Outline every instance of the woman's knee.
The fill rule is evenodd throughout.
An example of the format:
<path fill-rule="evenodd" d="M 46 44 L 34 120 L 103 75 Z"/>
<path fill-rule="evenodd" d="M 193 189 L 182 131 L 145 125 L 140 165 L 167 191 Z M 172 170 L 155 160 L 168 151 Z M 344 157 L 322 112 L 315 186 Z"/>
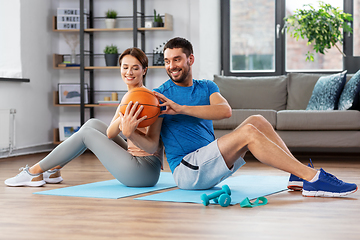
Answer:
<path fill-rule="evenodd" d="M 95 129 L 92 127 L 84 124 L 76 134 L 79 135 L 83 136 L 84 138 L 87 135 L 91 135 L 92 133 Z"/>
<path fill-rule="evenodd" d="M 95 129 L 103 133 L 105 133 L 108 126 L 105 123 L 98 119 L 92 118 L 93 119 L 89 119 L 82 127 L 83 129 L 83 127 L 87 127 Z"/>
<path fill-rule="evenodd" d="M 102 121 L 99 120 L 94 118 L 92 118 L 87 121 L 86 122 L 83 126 L 91 127 L 96 126 L 103 123 L 102 122 Z"/>

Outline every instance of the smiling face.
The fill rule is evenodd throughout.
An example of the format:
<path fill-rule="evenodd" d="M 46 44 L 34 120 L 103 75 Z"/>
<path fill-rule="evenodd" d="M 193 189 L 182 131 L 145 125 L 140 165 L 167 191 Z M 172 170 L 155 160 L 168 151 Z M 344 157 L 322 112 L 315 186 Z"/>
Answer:
<path fill-rule="evenodd" d="M 165 68 L 168 75 L 172 80 L 175 84 L 182 86 L 190 86 L 192 83 L 192 74 L 191 67 L 194 61 L 194 57 L 191 53 L 188 58 L 184 52 L 183 52 L 182 48 L 172 48 L 174 49 L 167 48 L 164 53 Z"/>
<path fill-rule="evenodd" d="M 129 55 L 126 55 L 122 58 L 121 63 L 121 68 L 120 66 L 121 71 L 121 75 L 123 80 L 128 87 L 128 90 L 130 90 L 137 87 L 142 87 L 143 85 L 144 76 L 146 73 L 146 69 L 143 68 L 139 60 L 133 56 Z"/>

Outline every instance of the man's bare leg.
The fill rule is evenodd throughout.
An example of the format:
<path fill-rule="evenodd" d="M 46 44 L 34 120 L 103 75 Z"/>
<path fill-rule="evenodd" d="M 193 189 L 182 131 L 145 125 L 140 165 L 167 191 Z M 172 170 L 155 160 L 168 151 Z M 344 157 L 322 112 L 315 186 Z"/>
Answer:
<path fill-rule="evenodd" d="M 281 148 L 293 158 L 295 159 L 295 158 L 290 151 L 284 142 L 281 138 L 276 132 L 270 123 L 261 115 L 254 115 L 249 117 L 238 126 L 237 128 L 241 127 L 247 124 L 251 124 L 253 125 L 268 138 L 273 142 L 279 146 Z"/>
<path fill-rule="evenodd" d="M 218 145 L 228 167 L 230 168 L 239 157 L 243 157 L 248 150 L 253 154 L 255 158 L 267 165 L 274 167 L 293 174 L 308 181 L 312 180 L 318 171 L 301 163 L 288 152 L 289 150 L 284 149 L 270 139 L 263 133 L 253 125 L 248 123 L 244 123 L 232 132 L 218 139 Z M 279 139 L 274 138 L 276 142 Z"/>

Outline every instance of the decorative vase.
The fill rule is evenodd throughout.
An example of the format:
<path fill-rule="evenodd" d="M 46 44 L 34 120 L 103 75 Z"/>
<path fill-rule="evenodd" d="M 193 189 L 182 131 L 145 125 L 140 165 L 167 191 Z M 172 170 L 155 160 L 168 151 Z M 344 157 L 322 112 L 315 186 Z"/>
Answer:
<path fill-rule="evenodd" d="M 69 61 L 73 64 L 77 63 L 76 62 L 76 54 L 75 50 L 72 50 L 71 53 L 71 61 Z"/>
<path fill-rule="evenodd" d="M 119 54 L 105 54 L 105 58 L 106 66 L 117 66 L 118 64 L 118 60 Z"/>
<path fill-rule="evenodd" d="M 116 20 L 117 19 L 106 18 L 108 19 L 105 19 L 106 28 L 111 29 L 111 28 L 115 28 Z"/>

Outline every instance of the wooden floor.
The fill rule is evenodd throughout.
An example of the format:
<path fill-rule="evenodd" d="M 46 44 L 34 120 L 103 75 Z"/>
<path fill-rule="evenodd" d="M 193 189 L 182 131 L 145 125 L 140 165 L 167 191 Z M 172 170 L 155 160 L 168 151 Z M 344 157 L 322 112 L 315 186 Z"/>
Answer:
<path fill-rule="evenodd" d="M 19 168 L 27 164 L 32 165 L 46 155 L 40 154 L 9 158 L 0 160 L 0 239 L 184 239 L 326 239 L 360 239 L 360 191 L 343 198 L 310 198 L 302 197 L 301 193 L 287 191 L 269 196 L 267 205 L 254 208 L 241 208 L 238 204 L 225 208 L 216 205 L 204 206 L 200 204 L 145 201 L 132 200 L 136 197 L 130 197 L 116 200 L 38 195 L 32 193 L 41 190 L 47 190 L 112 179 L 110 175 L 92 153 L 86 153 L 67 165 L 62 172 L 64 182 L 57 185 L 48 184 L 41 188 L 16 188 L 6 187 L 3 183 L 5 179 L 16 175 Z M 316 168 L 321 167 L 346 181 L 354 182 L 360 185 L 360 158 L 356 155 L 335 155 L 304 154 L 296 156 L 303 162 L 307 164 L 310 156 Z M 259 163 L 250 156 L 246 156 L 247 164 L 235 174 L 274 175 L 289 175 Z M 169 171 L 168 165 L 164 171 Z"/>

